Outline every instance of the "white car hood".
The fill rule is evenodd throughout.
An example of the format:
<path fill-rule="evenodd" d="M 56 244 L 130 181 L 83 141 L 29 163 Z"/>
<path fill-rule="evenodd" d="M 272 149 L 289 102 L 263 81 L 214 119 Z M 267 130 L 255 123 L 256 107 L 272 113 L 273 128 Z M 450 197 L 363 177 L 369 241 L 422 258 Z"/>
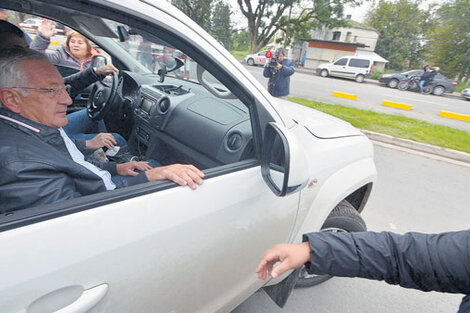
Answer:
<path fill-rule="evenodd" d="M 327 114 L 305 106 L 292 102 L 275 98 L 274 99 L 273 104 L 276 110 L 280 113 L 287 127 L 290 127 L 295 122 L 304 126 L 315 136 L 321 138 L 333 138 L 349 136 L 363 136 L 362 132 L 347 122 Z"/>

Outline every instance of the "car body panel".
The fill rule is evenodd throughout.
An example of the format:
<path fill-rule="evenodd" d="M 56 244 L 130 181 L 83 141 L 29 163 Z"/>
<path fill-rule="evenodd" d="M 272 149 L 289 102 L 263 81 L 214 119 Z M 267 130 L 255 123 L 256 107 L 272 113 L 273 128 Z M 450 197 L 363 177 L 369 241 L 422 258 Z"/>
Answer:
<path fill-rule="evenodd" d="M 462 97 L 467 98 L 465 99 L 470 100 L 470 88 L 465 88 L 467 89 L 463 89 L 461 92 Z"/>
<path fill-rule="evenodd" d="M 250 54 L 244 57 L 244 62 L 248 64 L 250 59 L 253 60 L 253 65 L 264 65 L 266 61 L 266 57 L 265 55 L 268 50 L 264 50 L 254 54 Z"/>
<path fill-rule="evenodd" d="M 322 70 L 328 70 L 328 75 L 354 79 L 359 75 L 363 75 L 365 78 L 369 78 L 371 74 L 370 72 L 374 62 L 370 59 L 357 56 L 346 56 L 338 58 L 335 62 L 329 63 L 320 64 L 316 69 L 316 73 L 320 74 Z M 352 66 L 351 62 L 356 60 L 368 62 L 366 67 L 362 67 Z"/>

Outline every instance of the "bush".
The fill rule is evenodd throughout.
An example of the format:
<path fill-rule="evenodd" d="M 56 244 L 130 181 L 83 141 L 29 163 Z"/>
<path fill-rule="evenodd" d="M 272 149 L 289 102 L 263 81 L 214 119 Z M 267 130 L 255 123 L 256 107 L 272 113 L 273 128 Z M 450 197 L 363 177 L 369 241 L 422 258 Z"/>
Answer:
<path fill-rule="evenodd" d="M 385 74 L 385 71 L 382 71 L 373 69 L 371 75 L 371 79 L 375 80 L 379 80 L 380 77 L 384 74 Z"/>
<path fill-rule="evenodd" d="M 470 86 L 469 85 L 462 82 L 458 82 L 457 86 L 456 87 L 456 92 L 459 92 L 460 93 L 463 89 L 470 88 Z"/>

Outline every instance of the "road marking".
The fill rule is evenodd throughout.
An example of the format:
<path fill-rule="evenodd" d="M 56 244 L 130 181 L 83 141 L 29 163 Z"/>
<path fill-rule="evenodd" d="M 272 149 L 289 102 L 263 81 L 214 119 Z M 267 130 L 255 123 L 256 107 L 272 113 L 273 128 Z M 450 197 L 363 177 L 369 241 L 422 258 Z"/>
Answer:
<path fill-rule="evenodd" d="M 346 92 L 333 91 L 332 95 L 336 97 L 344 98 L 352 100 L 357 100 L 357 96 L 354 94 L 344 93 Z"/>
<path fill-rule="evenodd" d="M 439 116 L 445 117 L 453 119 L 460 120 L 468 122 L 470 122 L 470 115 L 468 115 L 457 113 L 445 111 L 441 110 L 439 113 Z"/>
<path fill-rule="evenodd" d="M 51 41 L 50 44 L 53 45 L 59 45 L 59 42 L 53 41 Z M 31 38 L 30 36 L 31 40 L 35 40 L 35 38 Z"/>
<path fill-rule="evenodd" d="M 411 110 L 411 105 L 403 103 L 395 102 L 387 100 L 383 100 L 382 105 L 385 106 L 392 107 L 405 110 Z"/>
<path fill-rule="evenodd" d="M 391 144 L 378 141 L 374 140 L 370 140 L 374 145 L 381 146 L 386 148 L 393 149 L 425 157 L 436 160 L 442 161 L 456 165 L 462 166 L 470 168 L 470 163 L 456 160 L 442 156 L 437 155 L 425 152 L 407 148 Z"/>

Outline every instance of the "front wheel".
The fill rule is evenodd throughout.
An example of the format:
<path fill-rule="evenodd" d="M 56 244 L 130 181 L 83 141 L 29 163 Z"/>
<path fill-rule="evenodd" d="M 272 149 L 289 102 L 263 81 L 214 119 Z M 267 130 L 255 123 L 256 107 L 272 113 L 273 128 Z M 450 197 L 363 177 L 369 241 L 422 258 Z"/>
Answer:
<path fill-rule="evenodd" d="M 366 231 L 367 229 L 366 225 L 362 218 L 354 207 L 350 203 L 344 200 L 339 203 L 329 215 L 322 227 L 321 231 L 330 232 L 359 232 Z M 299 288 L 309 287 L 317 285 L 333 277 L 329 275 L 322 275 L 308 274 L 304 265 L 299 272 L 296 287 Z"/>
<path fill-rule="evenodd" d="M 254 60 L 251 58 L 247 60 L 247 64 L 250 66 L 253 66 L 254 64 Z"/>
<path fill-rule="evenodd" d="M 322 69 L 324 70 L 321 70 L 320 75 L 323 77 L 327 77 L 328 75 L 328 71 L 326 69 Z"/>
<path fill-rule="evenodd" d="M 408 89 L 409 87 L 409 82 L 407 81 L 400 81 L 398 84 L 397 88 L 402 91 L 404 91 Z"/>
<path fill-rule="evenodd" d="M 387 84 L 388 87 L 391 88 L 397 88 L 398 84 L 398 80 L 396 79 L 391 79 Z"/>

